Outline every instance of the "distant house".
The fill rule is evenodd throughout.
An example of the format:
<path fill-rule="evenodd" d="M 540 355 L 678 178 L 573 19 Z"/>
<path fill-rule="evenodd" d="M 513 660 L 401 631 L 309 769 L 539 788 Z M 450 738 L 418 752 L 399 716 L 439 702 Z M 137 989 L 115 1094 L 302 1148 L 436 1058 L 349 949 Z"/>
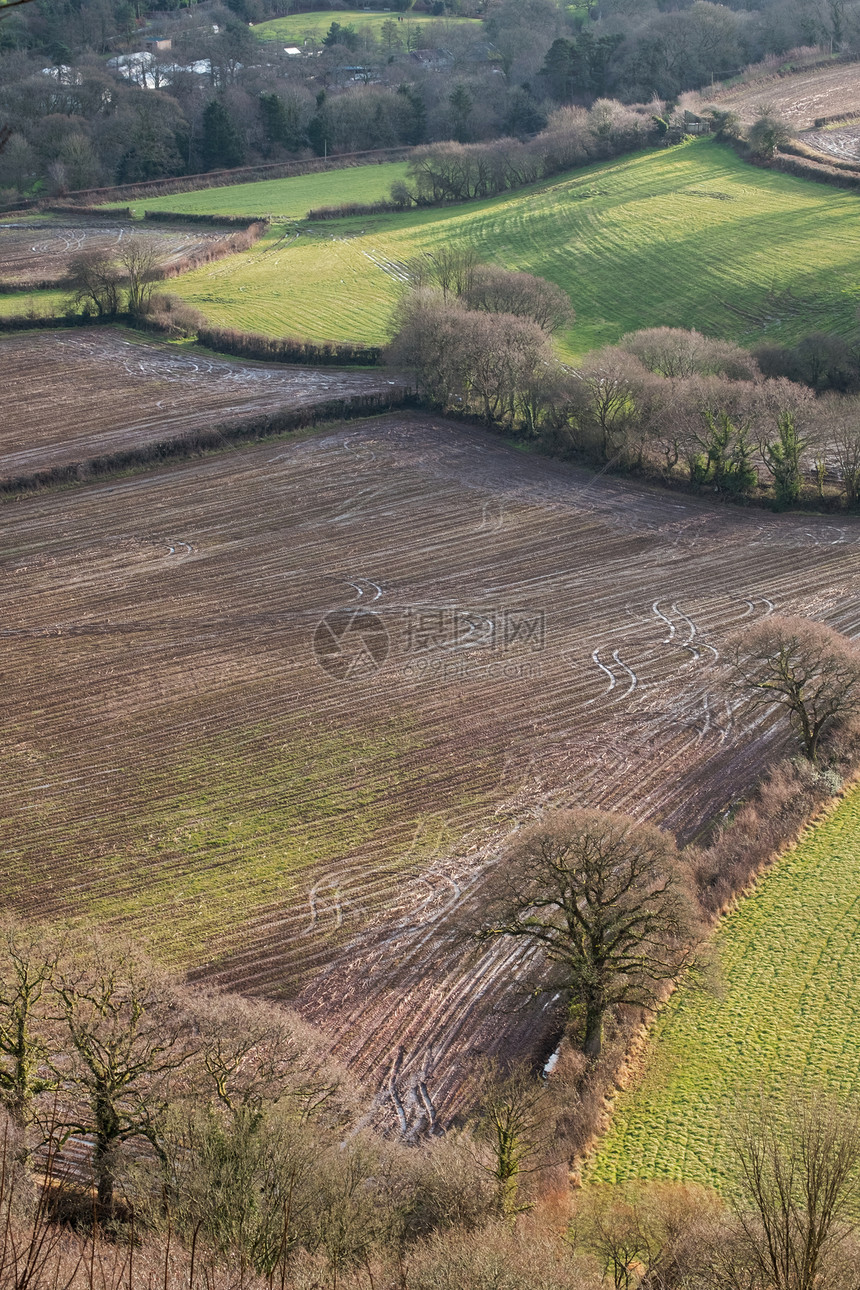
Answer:
<path fill-rule="evenodd" d="M 449 69 L 453 67 L 456 61 L 454 55 L 445 49 L 433 50 L 423 49 L 411 52 L 409 58 L 412 62 L 429 69 Z"/>
<path fill-rule="evenodd" d="M 300 57 L 302 52 L 300 48 L 293 46 L 288 47 L 284 47 L 283 52 L 289 57 Z"/>
<path fill-rule="evenodd" d="M 171 39 L 160 36 L 153 35 L 145 38 L 144 43 L 145 49 L 153 53 L 157 53 L 170 51 L 172 44 Z"/>

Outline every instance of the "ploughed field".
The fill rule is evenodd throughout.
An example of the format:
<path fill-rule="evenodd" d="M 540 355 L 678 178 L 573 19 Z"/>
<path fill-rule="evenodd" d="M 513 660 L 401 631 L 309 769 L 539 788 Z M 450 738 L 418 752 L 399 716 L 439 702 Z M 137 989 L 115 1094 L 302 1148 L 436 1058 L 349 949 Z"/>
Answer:
<path fill-rule="evenodd" d="M 577 316 L 574 326 L 558 338 L 561 352 L 572 357 L 617 340 L 626 332 L 659 324 L 698 330 L 752 345 L 765 336 L 791 341 L 816 330 L 854 334 L 860 265 L 856 194 L 751 166 L 711 139 L 701 139 L 677 148 L 640 153 L 570 173 L 541 185 L 488 200 L 461 205 L 274 228 L 250 250 L 185 275 L 171 287 L 218 325 L 319 339 L 385 341 L 395 305 L 410 279 L 409 260 L 442 245 L 471 245 L 483 260 L 544 276 L 568 292 Z M 187 208 L 213 199 L 206 194 L 186 194 Z M 342 200 L 349 200 L 349 171 L 344 171 Z M 221 189 L 225 212 L 235 189 Z"/>
<path fill-rule="evenodd" d="M 296 408 L 334 398 L 387 390 L 400 383 L 388 373 L 318 369 L 235 361 L 189 347 L 142 340 L 139 333 L 94 326 L 57 333 L 22 333 L 0 338 L 0 368 L 3 374 L 4 415 L 0 428 L 0 484 L 57 466 L 89 462 L 101 456 L 178 438 L 221 424 L 256 417 L 284 408 Z"/>
<path fill-rule="evenodd" d="M 197 228 L 173 228 L 159 224 L 136 225 L 126 220 L 114 224 L 104 218 L 88 220 L 84 217 L 58 215 L 45 217 L 20 216 L 12 220 L 0 220 L 0 280 L 21 286 L 22 291 L 32 284 L 61 279 L 67 272 L 70 258 L 84 251 L 103 250 L 115 255 L 121 252 L 123 240 L 139 234 L 157 245 L 160 263 L 169 265 L 221 241 L 228 235 L 227 231 L 203 231 Z"/>
<path fill-rule="evenodd" d="M 860 976 L 860 909 L 856 895 L 860 886 L 860 790 L 854 789 L 824 822 L 809 830 L 794 850 L 788 851 L 728 919 L 715 938 L 710 980 L 684 982 L 669 1002 L 648 1038 L 635 1085 L 618 1097 L 613 1122 L 590 1170 L 594 1180 L 616 1182 L 639 1178 L 671 1178 L 731 1190 L 736 1183 L 728 1134 L 738 1104 L 759 1090 L 785 1098 L 799 1084 L 822 1088 L 846 1101 L 856 1099 L 860 1082 L 860 1002 L 856 985 Z"/>
<path fill-rule="evenodd" d="M 855 63 L 837 63 L 832 65 L 754 80 L 713 94 L 703 91 L 700 96 L 701 104 L 715 103 L 720 107 L 737 112 L 744 124 L 750 124 L 760 115 L 763 108 L 774 111 L 794 129 L 800 131 L 811 130 L 819 118 L 839 116 L 857 112 L 860 99 L 860 66 Z"/>
<path fill-rule="evenodd" d="M 464 911 L 510 830 L 551 804 L 596 804 L 660 820 L 687 839 L 749 787 L 783 744 L 772 726 L 726 697 L 721 655 L 725 632 L 777 610 L 802 610 L 855 633 L 860 627 L 860 524 L 729 509 L 607 478 L 516 451 L 491 435 L 424 414 L 393 415 L 290 440 L 258 444 L 149 473 L 31 497 L 0 509 L 0 646 L 4 686 L 2 817 L 6 848 L 0 893 L 6 904 L 40 916 L 112 920 L 151 940 L 156 952 L 212 983 L 297 1003 L 359 1075 L 379 1089 L 378 1115 L 413 1129 L 456 1110 L 461 1080 L 476 1052 L 539 1052 L 558 1024 L 550 1000 L 524 1002 L 517 985 L 536 965 L 523 944 L 471 952 L 457 935 Z"/>

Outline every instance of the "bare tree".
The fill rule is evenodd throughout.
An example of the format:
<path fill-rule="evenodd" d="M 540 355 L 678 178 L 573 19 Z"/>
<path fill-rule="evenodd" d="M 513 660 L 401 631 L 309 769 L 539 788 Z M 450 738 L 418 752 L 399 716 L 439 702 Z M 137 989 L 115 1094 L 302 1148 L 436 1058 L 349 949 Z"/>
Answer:
<path fill-rule="evenodd" d="M 53 986 L 66 1029 L 66 1048 L 53 1054 L 50 1061 L 60 1090 L 58 1105 L 52 1112 L 60 1144 L 75 1133 L 93 1138 L 93 1162 L 99 1205 L 108 1210 L 112 1207 L 120 1148 L 129 1141 L 145 1140 L 160 1155 L 159 1124 L 171 1100 L 177 1074 L 193 1055 L 189 1020 L 171 979 L 157 968 L 132 945 L 95 941 L 55 977 Z"/>
<path fill-rule="evenodd" d="M 717 1267 L 717 1284 L 766 1286 L 776 1290 L 850 1290 L 860 1284 L 852 1241 L 860 1226 L 857 1220 L 857 1201 L 860 1190 L 860 1118 L 856 1109 L 846 1109 L 817 1092 L 794 1097 L 787 1108 L 765 1098 L 741 1115 L 733 1131 L 733 1147 L 740 1169 L 742 1189 L 735 1207 L 739 1238 L 724 1248 Z M 740 1282 L 737 1273 L 741 1268 L 747 1274 Z"/>
<path fill-rule="evenodd" d="M 804 755 L 817 765 L 821 738 L 827 729 L 856 709 L 860 700 L 860 651 L 841 633 L 806 618 L 774 615 L 750 630 L 738 633 L 728 642 L 735 684 L 745 691 L 753 703 L 760 705 L 781 704 L 800 739 Z"/>
<path fill-rule="evenodd" d="M 470 1122 L 477 1138 L 489 1147 L 491 1163 L 487 1167 L 495 1188 L 499 1214 L 508 1218 L 531 1207 L 519 1203 L 518 1192 L 522 1176 L 542 1167 L 551 1134 L 551 1113 L 549 1092 L 546 1085 L 536 1078 L 527 1065 L 520 1063 L 505 1073 L 494 1061 L 483 1064 L 473 1083 L 473 1092 L 477 1099 L 477 1109 Z"/>
<path fill-rule="evenodd" d="M 509 314 L 528 319 L 550 333 L 570 324 L 574 316 L 569 297 L 560 287 L 532 274 L 507 270 L 496 265 L 478 265 L 474 270 L 471 283 L 464 295 L 465 302 L 470 309 Z"/>
<path fill-rule="evenodd" d="M 119 255 L 119 264 L 124 271 L 127 281 L 129 312 L 136 315 L 145 313 L 151 297 L 155 282 L 159 280 L 161 276 L 157 243 L 151 239 L 133 237 L 122 243 Z"/>
<path fill-rule="evenodd" d="M 748 351 L 733 343 L 707 337 L 697 331 L 666 327 L 656 327 L 624 335 L 619 343 L 619 347 L 639 359 L 642 364 L 653 372 L 667 378 L 683 378 L 695 375 L 725 375 L 732 379 L 749 380 L 760 376 L 757 363 Z"/>
<path fill-rule="evenodd" d="M 489 883 L 486 921 L 477 935 L 482 939 L 504 936 L 527 937 L 542 947 L 570 995 L 573 1007 L 583 1010 L 583 1049 L 591 1059 L 600 1056 L 606 1014 L 617 1005 L 651 1006 L 657 1001 L 660 983 L 674 979 L 691 960 L 694 919 L 681 879 L 673 837 L 654 826 L 640 824 L 628 816 L 593 810 L 558 811 L 525 832 L 504 857 Z"/>
<path fill-rule="evenodd" d="M 28 927 L 9 921 L 0 929 L 0 1093 L 17 1125 L 24 1129 L 33 1118 L 33 1104 L 37 1096 L 55 1086 L 47 1062 L 51 1046 L 51 986 L 63 955 L 63 939 L 38 926 Z M 56 1041 L 56 1026 L 52 1033 Z"/>
<path fill-rule="evenodd" d="M 97 316 L 113 316 L 119 311 L 120 299 L 120 272 L 114 259 L 104 250 L 93 249 L 83 251 L 70 258 L 67 278 L 68 284 L 72 291 L 73 304 L 95 311 Z"/>
<path fill-rule="evenodd" d="M 351 1086 L 344 1073 L 326 1053 L 316 1032 L 297 1016 L 273 1005 L 256 1003 L 231 995 L 205 995 L 196 997 L 192 1010 L 199 1044 L 197 1058 L 202 1076 L 198 1086 L 211 1094 L 215 1103 L 234 1116 L 247 1112 L 258 1114 L 265 1105 L 279 1102 L 300 1122 L 324 1120 L 342 1124 L 349 1120 L 354 1109 Z"/>

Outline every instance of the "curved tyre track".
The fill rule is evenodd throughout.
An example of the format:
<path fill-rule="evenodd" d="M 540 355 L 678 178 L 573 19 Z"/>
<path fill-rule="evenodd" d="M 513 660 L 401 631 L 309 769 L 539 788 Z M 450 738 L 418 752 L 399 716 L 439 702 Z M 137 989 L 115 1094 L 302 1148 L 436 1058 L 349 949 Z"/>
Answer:
<path fill-rule="evenodd" d="M 517 453 L 490 436 L 428 416 L 389 416 L 273 449 L 263 444 L 141 476 L 29 500 L 0 511 L 0 646 L 6 694 L 4 812 L 10 841 L 1 890 L 8 904 L 79 918 L 103 917 L 157 939 L 156 948 L 211 983 L 294 1002 L 330 1035 L 333 1048 L 379 1092 L 373 1115 L 408 1134 L 432 1131 L 456 1113 L 464 1074 L 477 1053 L 537 1052 L 557 1022 L 557 1000 L 526 995 L 540 962 L 527 945 L 473 949 L 459 926 L 511 831 L 553 805 L 595 805 L 661 821 L 687 839 L 741 795 L 786 744 L 772 714 L 751 713 L 725 690 L 722 641 L 772 611 L 805 611 L 860 635 L 860 524 L 848 520 L 836 544 L 832 522 L 729 511 Z M 388 631 L 390 651 L 380 668 L 345 684 L 318 667 L 311 648 L 316 626 L 331 610 L 371 604 Z M 473 635 L 420 652 L 403 625 L 414 608 L 501 623 L 493 649 Z M 505 613 L 544 622 L 542 648 L 503 644 Z M 160 397 L 184 382 L 167 366 Z M 128 374 L 123 347 L 104 360 Z"/>

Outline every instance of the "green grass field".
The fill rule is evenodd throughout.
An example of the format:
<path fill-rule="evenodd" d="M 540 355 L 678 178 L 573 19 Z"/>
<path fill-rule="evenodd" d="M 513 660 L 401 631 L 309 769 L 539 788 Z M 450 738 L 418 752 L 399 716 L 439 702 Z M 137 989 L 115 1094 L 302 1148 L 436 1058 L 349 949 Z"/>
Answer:
<path fill-rule="evenodd" d="M 56 290 L 48 291 L 26 291 L 0 294 L 0 316 L 9 316 L 27 313 L 32 307 L 43 314 L 57 314 L 63 312 L 69 298 L 69 293 Z"/>
<path fill-rule="evenodd" d="M 702 139 L 679 149 L 652 151 L 581 170 L 547 184 L 480 203 L 311 225 L 275 229 L 251 251 L 190 274 L 171 286 L 219 325 L 320 339 L 381 340 L 401 287 L 399 263 L 440 244 L 471 243 L 484 259 L 545 276 L 568 290 L 578 317 L 574 328 L 560 339 L 562 352 L 572 356 L 615 341 L 627 331 L 651 325 L 690 327 L 751 344 L 766 336 L 790 340 L 817 329 L 853 332 L 860 298 L 860 199 L 854 194 L 748 166 L 726 147 Z M 211 201 L 224 201 L 221 209 L 250 211 L 245 189 L 229 189 L 184 195 L 185 209 L 211 210 Z M 357 191 L 353 170 L 280 182 L 287 188 L 330 178 L 340 200 L 349 200 Z M 261 192 L 260 213 L 272 207 Z"/>
<path fill-rule="evenodd" d="M 809 831 L 795 850 L 788 852 L 717 933 L 715 947 L 718 974 L 709 988 L 687 983 L 677 991 L 655 1024 L 645 1055 L 643 1076 L 637 1086 L 619 1096 L 610 1129 L 588 1174 L 594 1181 L 617 1182 L 638 1178 L 671 1179 L 702 1183 L 724 1191 L 732 1186 L 726 1127 L 740 1098 L 760 1088 L 780 1094 L 794 1081 L 824 1088 L 843 1098 L 856 1098 L 860 1083 L 860 792 L 855 789 L 823 824 Z"/>
<path fill-rule="evenodd" d="M 221 214 L 248 216 L 267 215 L 277 219 L 302 220 L 310 208 L 352 201 L 370 203 L 386 198 L 394 181 L 406 178 L 406 162 L 377 164 L 209 189 L 136 201 L 131 205 L 135 215 L 141 218 L 146 210 L 164 210 L 184 213 Z M 128 201 L 110 204 L 121 207 L 128 206 Z"/>
<path fill-rule="evenodd" d="M 479 19 L 440 17 L 410 13 L 402 14 L 380 11 L 366 13 L 359 10 L 341 10 L 297 14 L 260 23 L 254 29 L 255 35 L 264 40 L 281 41 L 288 45 L 301 45 L 305 38 L 320 42 L 328 32 L 333 22 L 352 27 L 359 33 L 370 32 L 377 41 L 384 23 L 392 19 L 397 23 L 399 37 L 405 46 L 409 35 L 424 28 L 435 27 L 436 43 L 444 44 L 444 31 L 451 26 L 479 26 Z M 398 17 L 403 17 L 403 22 L 398 22 Z M 419 46 L 427 43 L 419 40 Z"/>

